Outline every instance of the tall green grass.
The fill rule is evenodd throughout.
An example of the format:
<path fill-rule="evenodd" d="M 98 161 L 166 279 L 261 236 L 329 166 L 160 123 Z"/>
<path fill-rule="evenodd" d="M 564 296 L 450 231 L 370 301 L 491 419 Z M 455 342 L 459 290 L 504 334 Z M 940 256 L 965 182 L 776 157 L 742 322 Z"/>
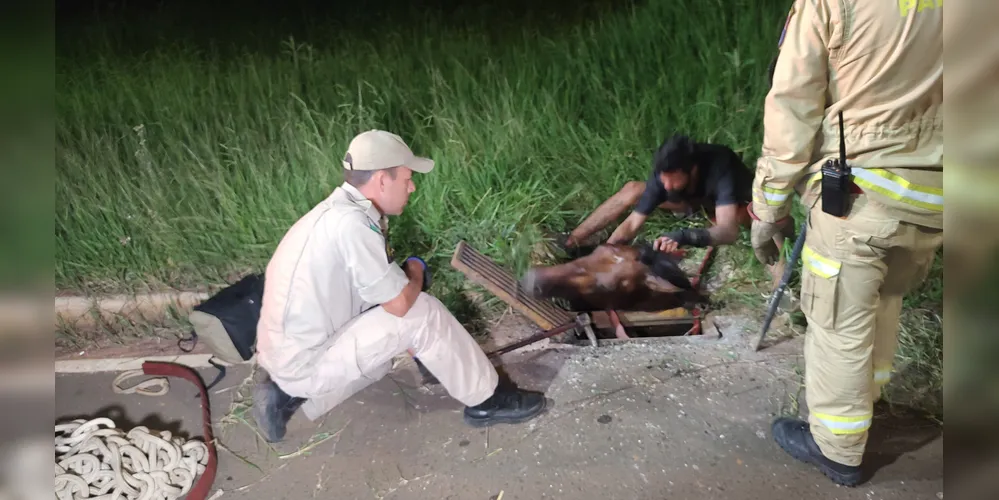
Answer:
<path fill-rule="evenodd" d="M 191 287 L 262 267 L 287 227 L 340 184 L 340 158 L 352 135 L 369 128 L 385 128 L 404 136 L 416 152 L 436 159 L 439 168 L 421 178 L 406 214 L 391 223 L 391 240 L 398 253 L 426 255 L 435 269 L 446 274 L 448 258 L 460 238 L 502 262 L 522 270 L 531 246 L 544 232 L 568 229 L 627 181 L 646 177 L 651 153 L 670 132 L 681 131 L 699 139 L 724 142 L 743 154 L 751 166 L 760 146 L 761 101 L 766 91 L 766 71 L 787 2 L 673 0 L 596 10 L 592 1 L 570 21 L 522 23 L 512 16 L 503 25 L 465 10 L 459 23 L 438 12 L 409 12 L 397 30 L 377 31 L 378 23 L 330 34 L 317 22 L 295 38 L 274 27 L 248 26 L 255 50 L 216 41 L 204 45 L 172 24 L 177 40 L 137 49 L 128 44 L 157 26 L 147 18 L 130 25 L 113 17 L 74 32 L 81 38 L 65 40 L 58 66 L 56 284 L 66 289 L 116 289 L 153 286 Z M 219 30 L 237 31 L 230 23 Z"/>
<path fill-rule="evenodd" d="M 457 242 L 463 239 L 518 273 L 526 267 L 534 245 L 547 233 L 569 229 L 627 181 L 646 178 L 652 151 L 670 134 L 681 131 L 699 140 L 725 143 L 740 153 L 752 169 L 760 147 L 768 68 L 789 4 L 786 0 L 682 0 L 545 2 L 532 7 L 520 0 L 464 5 L 452 0 L 378 1 L 331 6 L 325 14 L 304 13 L 293 5 L 274 16 L 253 16 L 254 2 L 217 3 L 214 11 L 193 10 L 178 2 L 131 12 L 104 12 L 86 22 L 62 23 L 57 63 L 56 194 L 56 285 L 65 290 L 100 292 L 170 287 L 197 288 L 232 280 L 238 274 L 262 270 L 286 228 L 340 184 L 340 157 L 352 136 L 369 128 L 384 128 L 402 135 L 417 153 L 436 159 L 436 171 L 417 178 L 417 189 L 405 214 L 391 222 L 391 243 L 398 257 L 424 255 L 435 272 L 434 292 L 467 322 L 476 316 L 460 292 L 463 279 L 447 264 Z M 941 374 L 940 331 L 925 321 L 903 330 L 899 359 L 920 370 Z M 905 301 L 908 308 L 939 310 L 943 268 L 937 266 L 928 282 Z M 767 282 L 743 237 L 729 253 L 749 278 Z M 643 236 L 653 236 L 675 221 L 666 216 L 652 218 Z"/>
<path fill-rule="evenodd" d="M 193 288 L 229 280 L 236 274 L 261 270 L 286 229 L 341 182 L 340 159 L 349 140 L 364 129 L 385 128 L 405 137 L 417 153 L 437 160 L 437 170 L 417 179 L 417 190 L 405 214 L 391 222 L 391 243 L 400 257 L 415 253 L 426 257 L 439 276 L 436 292 L 447 296 L 460 282 L 447 261 L 460 238 L 519 272 L 527 265 L 532 247 L 545 233 L 569 229 L 627 181 L 646 178 L 652 152 L 667 135 L 678 132 L 732 146 L 752 169 L 759 150 L 767 71 L 788 6 L 785 0 L 752 1 L 682 0 L 549 2 L 532 8 L 527 1 L 468 3 L 441 0 L 410 2 L 379 0 L 374 3 L 334 5 L 324 13 L 302 12 L 294 4 L 272 17 L 254 11 L 254 2 L 218 3 L 217 11 L 187 10 L 182 2 L 146 11 L 119 11 L 61 26 L 57 69 L 56 188 L 56 284 L 63 289 L 106 291 L 165 287 Z M 674 221 L 668 216 L 652 219 L 644 236 L 653 236 Z M 741 265 L 759 271 L 749 251 L 743 247 Z M 922 291 L 939 292 L 939 274 Z"/>

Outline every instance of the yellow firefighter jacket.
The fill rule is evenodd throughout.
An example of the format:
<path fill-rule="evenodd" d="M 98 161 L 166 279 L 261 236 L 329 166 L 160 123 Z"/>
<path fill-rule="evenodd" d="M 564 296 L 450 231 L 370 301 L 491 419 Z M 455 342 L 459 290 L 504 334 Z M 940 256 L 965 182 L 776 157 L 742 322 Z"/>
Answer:
<path fill-rule="evenodd" d="M 825 160 L 839 157 L 839 114 L 842 110 L 848 163 L 853 167 L 853 182 L 873 199 L 886 205 L 900 220 L 942 229 L 943 217 L 943 45 L 943 0 L 795 0 L 781 35 L 771 89 L 765 98 L 763 152 L 757 163 L 753 210 L 761 220 L 775 222 L 789 214 L 791 197 L 797 191 L 806 207 L 812 208 L 820 199 L 820 169 Z"/>

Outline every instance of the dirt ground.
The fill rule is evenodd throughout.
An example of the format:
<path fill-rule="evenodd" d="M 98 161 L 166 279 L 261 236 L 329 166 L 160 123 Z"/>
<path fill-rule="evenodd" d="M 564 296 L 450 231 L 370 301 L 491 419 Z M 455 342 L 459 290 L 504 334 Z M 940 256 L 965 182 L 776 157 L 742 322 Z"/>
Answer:
<path fill-rule="evenodd" d="M 271 447 L 255 436 L 244 399 L 251 394 L 251 365 L 230 368 L 227 377 L 211 391 L 212 413 L 219 445 L 219 470 L 212 492 L 223 490 L 222 499 L 388 498 L 395 499 L 536 499 L 547 498 L 654 499 L 671 498 L 700 499 L 818 498 L 829 499 L 939 499 L 943 490 L 943 428 L 931 422 L 880 412 L 872 430 L 867 461 L 875 475 L 859 488 L 838 487 L 816 471 L 789 458 L 770 438 L 769 424 L 776 415 L 806 411 L 802 404 L 800 339 L 789 339 L 755 354 L 750 347 L 757 324 L 741 316 L 716 317 L 704 337 L 614 341 L 595 349 L 547 343 L 507 354 L 502 359 L 503 370 L 521 386 L 544 391 L 554 404 L 545 415 L 527 424 L 478 430 L 463 425 L 460 406 L 439 386 L 423 386 L 412 362 L 404 361 L 389 376 L 350 399 L 317 422 L 310 422 L 300 413 L 291 420 L 287 440 Z M 193 384 L 172 379 L 170 392 L 160 397 L 114 394 L 110 387 L 116 373 L 60 375 L 56 377 L 56 420 L 110 416 L 123 428 L 138 424 L 192 436 L 200 436 L 200 413 Z M 496 337 L 486 348 L 531 334 L 533 325 L 511 311 L 494 328 Z M 211 368 L 200 371 L 207 382 L 216 375 Z"/>

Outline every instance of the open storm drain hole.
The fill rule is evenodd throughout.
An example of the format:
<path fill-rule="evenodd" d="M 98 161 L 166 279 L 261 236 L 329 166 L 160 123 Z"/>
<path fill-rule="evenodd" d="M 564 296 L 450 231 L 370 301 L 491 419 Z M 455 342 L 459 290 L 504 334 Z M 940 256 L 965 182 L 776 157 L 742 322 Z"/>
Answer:
<path fill-rule="evenodd" d="M 632 340 L 668 339 L 682 337 L 703 338 L 701 329 L 695 328 L 696 324 L 694 321 L 687 322 L 683 321 L 675 321 L 669 323 L 653 325 L 629 326 L 625 328 L 626 335 L 630 338 L 624 339 L 618 338 L 614 328 L 594 328 L 594 334 L 598 340 L 612 340 L 616 342 L 626 342 Z M 558 339 L 553 339 L 557 342 L 570 345 L 590 345 L 589 340 L 582 329 L 574 329 Z"/>
<path fill-rule="evenodd" d="M 699 335 L 699 332 L 692 332 L 695 326 L 694 322 L 672 323 L 671 324 L 636 327 L 630 327 L 626 328 L 626 332 L 629 337 L 634 338 L 671 337 L 678 337 L 686 335 L 689 333 Z M 602 330 L 597 333 L 597 339 L 606 338 L 616 338 L 613 330 Z"/>

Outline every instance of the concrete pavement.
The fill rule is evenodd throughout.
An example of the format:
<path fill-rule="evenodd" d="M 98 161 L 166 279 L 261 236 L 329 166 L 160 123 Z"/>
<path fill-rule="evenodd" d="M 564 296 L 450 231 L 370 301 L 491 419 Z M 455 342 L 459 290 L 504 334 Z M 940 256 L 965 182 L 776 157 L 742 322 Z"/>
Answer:
<path fill-rule="evenodd" d="M 438 386 L 420 387 L 415 367 L 409 362 L 313 424 L 298 413 L 290 424 L 287 441 L 270 447 L 254 435 L 243 399 L 251 394 L 250 365 L 230 366 L 228 376 L 211 391 L 212 414 L 219 443 L 219 469 L 213 491 L 224 490 L 223 499 L 379 498 L 406 499 L 539 499 L 543 498 L 654 499 L 739 499 L 786 498 L 935 500 L 943 489 L 943 441 L 940 426 L 914 419 L 879 415 L 872 433 L 869 463 L 878 466 L 872 480 L 856 489 L 838 487 L 814 470 L 787 457 L 771 439 L 768 423 L 777 415 L 802 410 L 800 338 L 754 354 L 750 347 L 753 328 L 733 318 L 718 318 L 721 338 L 637 340 L 601 348 L 545 349 L 504 355 L 504 368 L 519 385 L 545 391 L 555 404 L 549 412 L 529 424 L 478 430 L 463 425 L 460 406 Z M 137 424 L 199 436 L 200 414 L 194 385 L 172 378 L 170 392 L 160 397 L 114 394 L 110 387 L 116 373 L 61 374 L 56 377 L 56 414 L 59 420 L 111 416 L 122 427 Z M 206 382 L 215 377 L 214 368 L 199 368 Z"/>

